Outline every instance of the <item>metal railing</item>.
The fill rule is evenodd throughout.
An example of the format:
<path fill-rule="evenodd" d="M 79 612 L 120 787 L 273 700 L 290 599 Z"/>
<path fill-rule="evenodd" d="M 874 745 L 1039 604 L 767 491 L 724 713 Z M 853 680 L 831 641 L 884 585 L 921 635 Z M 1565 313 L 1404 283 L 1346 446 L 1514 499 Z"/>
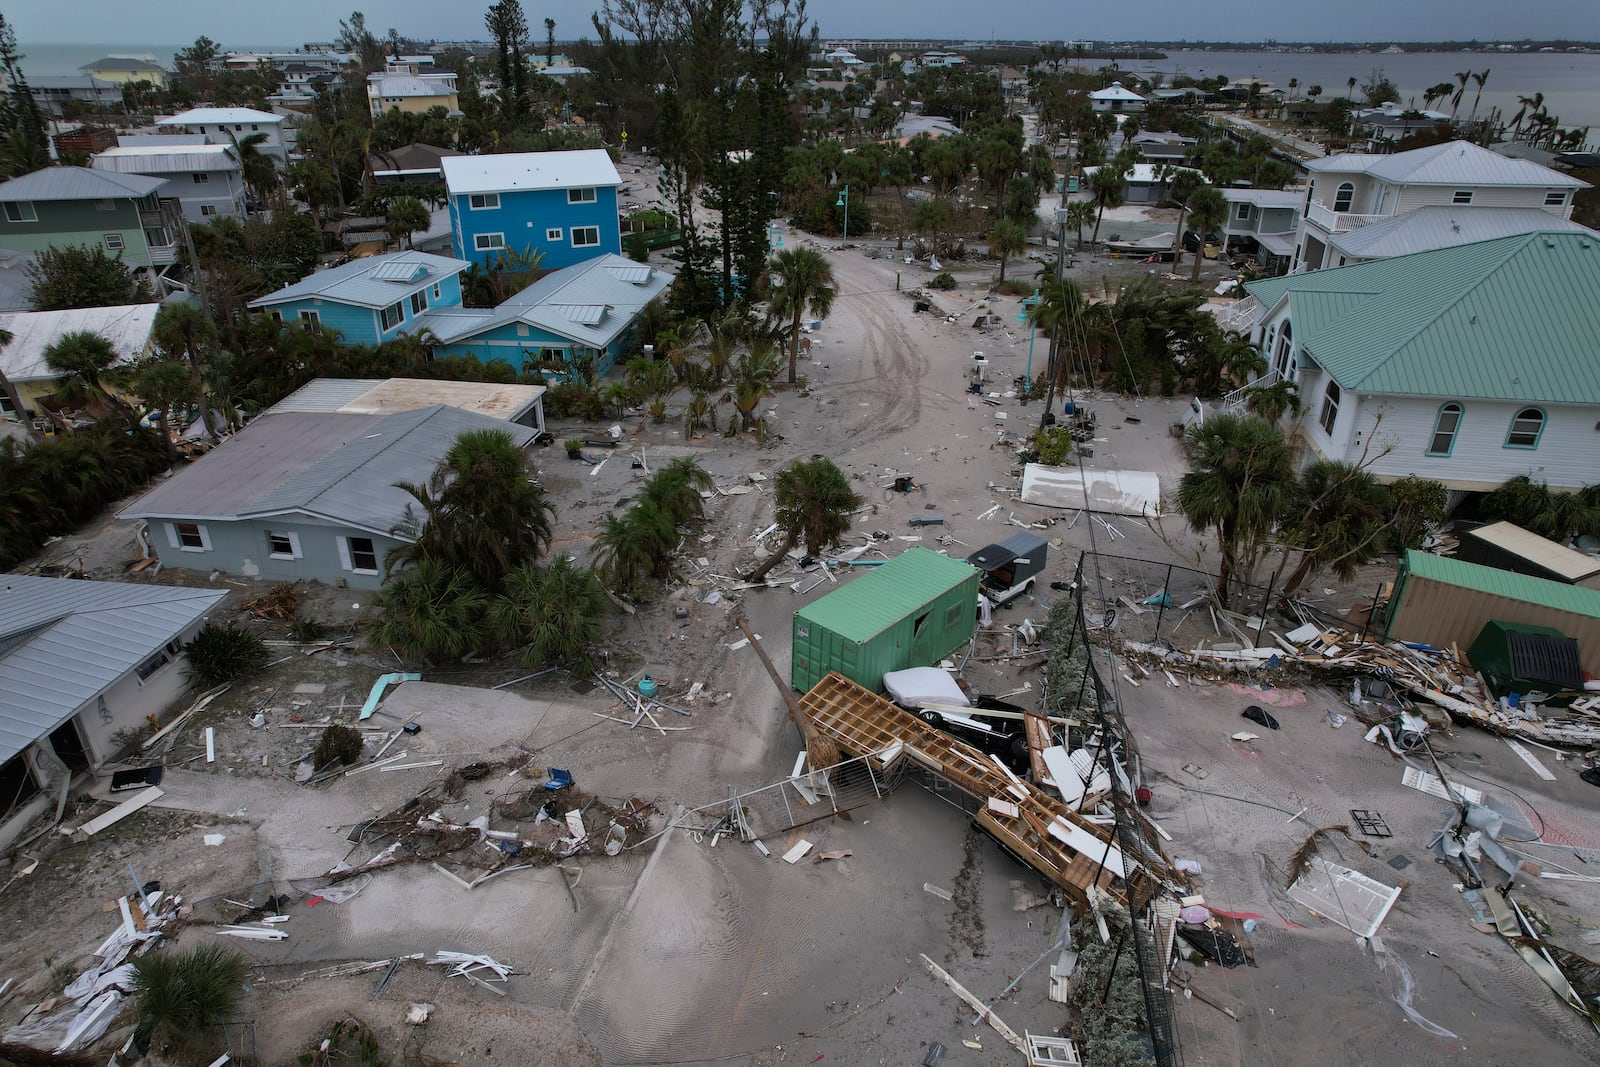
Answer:
<path fill-rule="evenodd" d="M 1324 205 L 1314 202 L 1308 205 L 1306 216 L 1308 220 L 1329 233 L 1341 233 L 1392 217 L 1380 214 L 1358 214 L 1347 212 L 1338 212 Z"/>

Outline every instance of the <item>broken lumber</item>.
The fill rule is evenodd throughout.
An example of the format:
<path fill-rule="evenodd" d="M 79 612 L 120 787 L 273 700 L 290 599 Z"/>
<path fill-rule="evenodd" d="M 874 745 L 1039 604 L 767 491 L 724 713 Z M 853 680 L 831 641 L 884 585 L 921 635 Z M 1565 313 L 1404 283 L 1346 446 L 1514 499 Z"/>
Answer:
<path fill-rule="evenodd" d="M 1019 1035 L 995 1015 L 992 1010 L 925 954 L 920 954 L 921 961 L 927 970 L 946 985 L 1000 1036 L 1025 1056 L 1029 1055 L 1027 1045 Z"/>

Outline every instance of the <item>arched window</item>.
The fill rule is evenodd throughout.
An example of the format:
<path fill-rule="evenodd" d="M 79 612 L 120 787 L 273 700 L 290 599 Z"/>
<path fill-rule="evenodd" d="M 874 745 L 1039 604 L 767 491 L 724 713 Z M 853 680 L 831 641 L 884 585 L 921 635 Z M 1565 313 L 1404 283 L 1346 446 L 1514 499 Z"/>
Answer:
<path fill-rule="evenodd" d="M 1318 420 L 1324 432 L 1330 435 L 1335 424 L 1342 393 L 1336 382 L 1330 380 L 1326 388 Z"/>
<path fill-rule="evenodd" d="M 1338 186 L 1334 200 L 1333 211 L 1339 213 L 1346 213 L 1350 211 L 1354 197 L 1354 184 L 1346 181 Z"/>
<path fill-rule="evenodd" d="M 1291 320 L 1284 319 L 1278 336 L 1277 345 L 1273 358 L 1273 368 L 1276 380 L 1290 380 L 1292 376 L 1292 368 L 1291 353 L 1293 344 Z"/>
<path fill-rule="evenodd" d="M 1537 407 L 1527 407 L 1517 412 L 1512 421 L 1505 444 L 1509 448 L 1537 448 L 1547 419 L 1545 413 Z"/>
<path fill-rule="evenodd" d="M 1442 405 L 1438 410 L 1432 436 L 1426 454 L 1432 456 L 1449 456 L 1453 450 L 1453 445 L 1459 430 L 1463 414 L 1463 405 L 1452 402 Z"/>

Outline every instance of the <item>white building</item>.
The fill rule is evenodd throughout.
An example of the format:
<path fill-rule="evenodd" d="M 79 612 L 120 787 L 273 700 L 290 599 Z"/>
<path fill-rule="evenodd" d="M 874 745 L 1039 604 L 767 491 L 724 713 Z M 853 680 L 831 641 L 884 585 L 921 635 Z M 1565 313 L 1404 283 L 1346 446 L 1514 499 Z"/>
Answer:
<path fill-rule="evenodd" d="M 195 108 L 157 121 L 156 125 L 166 132 L 186 132 L 204 135 L 208 143 L 224 145 L 236 144 L 255 134 L 266 135 L 257 150 L 278 160 L 281 165 L 288 165 L 289 143 L 285 135 L 285 118 L 281 116 L 244 107 L 220 108 Z"/>
<path fill-rule="evenodd" d="M 1139 94 L 1127 89 L 1119 82 L 1113 82 L 1111 86 L 1088 93 L 1091 109 L 1096 112 L 1125 113 L 1138 113 L 1144 110 L 1145 98 Z"/>
<path fill-rule="evenodd" d="M 173 145 L 119 146 L 94 155 L 91 163 L 92 169 L 162 178 L 168 182 L 157 194 L 165 199 L 177 199 L 184 218 L 202 223 L 218 216 L 244 218 L 246 214 L 246 193 L 237 152 L 233 146 L 221 144 Z"/>
<path fill-rule="evenodd" d="M 1438 480 L 1457 493 L 1488 491 L 1521 474 L 1563 491 L 1594 484 L 1600 466 L 1600 315 L 1600 241 L 1591 234 L 1550 230 L 1248 283 L 1247 290 L 1264 310 L 1251 333 L 1270 361 L 1263 383 L 1293 382 L 1304 409 L 1293 427 L 1305 461 L 1319 457 L 1362 464 L 1385 481 L 1411 475 Z"/>
<path fill-rule="evenodd" d="M 1328 246 L 1336 235 L 1424 206 L 1441 205 L 1460 207 L 1534 207 L 1562 220 L 1570 219 L 1575 193 L 1589 184 L 1568 175 L 1522 159 L 1510 159 L 1466 141 L 1455 141 L 1390 155 L 1338 154 L 1307 162 L 1311 180 L 1303 221 L 1296 242 L 1294 271 L 1316 270 L 1329 265 Z"/>

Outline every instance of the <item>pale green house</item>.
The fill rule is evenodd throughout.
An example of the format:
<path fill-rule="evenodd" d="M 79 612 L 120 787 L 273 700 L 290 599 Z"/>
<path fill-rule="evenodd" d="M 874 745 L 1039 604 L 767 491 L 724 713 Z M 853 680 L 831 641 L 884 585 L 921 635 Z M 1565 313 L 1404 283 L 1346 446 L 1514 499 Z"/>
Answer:
<path fill-rule="evenodd" d="M 177 260 L 180 221 L 170 203 L 163 203 L 159 195 L 169 180 L 145 175 L 106 172 L 76 167 L 49 167 L 0 184 L 0 247 L 28 253 L 66 246 L 100 247 L 120 258 L 131 270 L 157 276 Z"/>

